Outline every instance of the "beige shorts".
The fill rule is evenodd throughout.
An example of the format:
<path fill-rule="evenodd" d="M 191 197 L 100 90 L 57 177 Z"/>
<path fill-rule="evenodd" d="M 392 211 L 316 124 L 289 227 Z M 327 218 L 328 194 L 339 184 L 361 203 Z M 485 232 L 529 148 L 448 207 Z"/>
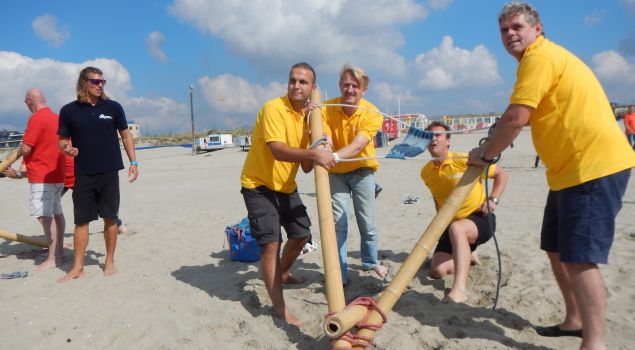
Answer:
<path fill-rule="evenodd" d="M 36 217 L 51 217 L 62 213 L 61 196 L 64 185 L 63 183 L 30 183 L 30 215 Z"/>

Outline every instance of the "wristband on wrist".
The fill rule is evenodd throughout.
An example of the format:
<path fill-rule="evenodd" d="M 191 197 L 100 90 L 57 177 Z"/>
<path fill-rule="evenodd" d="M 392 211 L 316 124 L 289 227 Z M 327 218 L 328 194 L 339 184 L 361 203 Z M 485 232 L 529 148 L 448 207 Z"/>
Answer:
<path fill-rule="evenodd" d="M 138 161 L 130 161 L 130 165 L 133 165 L 138 166 L 139 165 Z"/>
<path fill-rule="evenodd" d="M 19 170 L 15 170 L 16 177 L 18 178 L 22 178 L 23 176 L 22 172 Z"/>
<path fill-rule="evenodd" d="M 339 162 L 341 158 L 340 157 L 337 153 L 333 153 L 333 157 L 334 156 L 336 162 Z"/>
<path fill-rule="evenodd" d="M 499 203 L 499 198 L 497 197 L 490 196 L 488 199 L 492 201 L 495 205 L 498 205 Z"/>
<path fill-rule="evenodd" d="M 496 160 L 494 159 L 489 159 L 485 158 L 485 153 L 484 155 L 485 149 L 483 148 L 481 148 L 480 156 L 480 160 L 484 162 L 484 163 L 491 164 L 495 163 Z"/>

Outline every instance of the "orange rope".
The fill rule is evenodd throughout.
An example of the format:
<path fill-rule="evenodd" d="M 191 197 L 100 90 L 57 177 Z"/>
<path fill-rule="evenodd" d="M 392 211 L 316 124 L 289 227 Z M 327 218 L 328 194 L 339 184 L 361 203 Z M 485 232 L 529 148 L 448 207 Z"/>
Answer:
<path fill-rule="evenodd" d="M 387 317 L 376 302 L 374 298 L 370 297 L 359 297 L 349 304 L 346 308 L 357 305 L 365 306 L 368 310 L 365 317 L 355 325 L 359 330 L 364 328 L 372 330 L 376 332 L 387 322 Z M 343 340 L 363 348 L 366 348 L 372 345 L 372 338 L 363 336 L 356 335 L 349 331 L 342 335 L 339 339 Z M 382 317 L 382 322 L 378 324 L 367 323 L 373 309 L 376 310 Z M 355 348 L 336 347 L 332 350 L 351 350 Z"/>

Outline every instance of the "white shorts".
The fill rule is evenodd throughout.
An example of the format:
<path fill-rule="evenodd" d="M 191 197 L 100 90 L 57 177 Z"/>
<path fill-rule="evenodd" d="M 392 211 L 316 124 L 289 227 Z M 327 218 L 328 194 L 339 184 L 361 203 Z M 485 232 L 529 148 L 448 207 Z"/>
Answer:
<path fill-rule="evenodd" d="M 30 183 L 30 215 L 36 217 L 51 217 L 55 215 L 62 214 L 61 196 L 64 185 L 63 183 Z"/>

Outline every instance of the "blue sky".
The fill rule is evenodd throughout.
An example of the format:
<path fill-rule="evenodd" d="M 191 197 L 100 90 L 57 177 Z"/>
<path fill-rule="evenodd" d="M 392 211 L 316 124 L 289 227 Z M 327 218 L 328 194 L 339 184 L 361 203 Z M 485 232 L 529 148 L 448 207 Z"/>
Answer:
<path fill-rule="evenodd" d="M 90 64 L 102 69 L 108 82 L 105 90 L 125 107 L 128 118 L 140 124 L 143 134 L 189 131 L 189 85 L 194 84 L 194 110 L 197 130 L 251 126 L 259 107 L 267 100 L 285 93 L 288 69 L 294 62 L 307 61 L 317 69 L 319 88 L 330 97 L 338 96 L 338 71 L 345 62 L 365 68 L 372 80 L 366 98 L 386 112 L 419 113 L 430 115 L 500 112 L 505 108 L 515 79 L 516 61 L 506 53 L 500 42 L 496 17 L 505 1 L 493 0 L 260 0 L 242 1 L 202 0 L 112 1 L 102 2 L 71 0 L 9 0 L 4 2 L 0 20 L 0 129 L 24 130 L 29 113 L 22 102 L 27 88 L 37 87 L 43 90 L 54 111 L 75 98 L 74 89 L 79 70 Z M 593 69 L 611 100 L 623 103 L 635 103 L 635 0 L 587 0 L 567 1 L 537 0 L 531 2 L 540 11 L 547 36 L 576 54 Z"/>

